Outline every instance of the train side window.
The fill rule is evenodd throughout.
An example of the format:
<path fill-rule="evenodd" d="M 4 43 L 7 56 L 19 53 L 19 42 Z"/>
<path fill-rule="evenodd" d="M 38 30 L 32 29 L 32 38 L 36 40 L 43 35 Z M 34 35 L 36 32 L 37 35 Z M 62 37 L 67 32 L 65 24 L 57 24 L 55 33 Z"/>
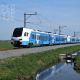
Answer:
<path fill-rule="evenodd" d="M 25 34 L 28 36 L 29 33 Z"/>
<path fill-rule="evenodd" d="M 34 34 L 32 34 L 32 39 L 34 39 Z"/>
<path fill-rule="evenodd" d="M 27 34 L 25 31 L 24 36 L 28 36 L 28 32 Z"/>
<path fill-rule="evenodd" d="M 25 31 L 24 36 L 26 36 L 26 32 Z"/>
<path fill-rule="evenodd" d="M 32 34 L 32 39 L 36 39 L 36 35 L 34 34 Z"/>

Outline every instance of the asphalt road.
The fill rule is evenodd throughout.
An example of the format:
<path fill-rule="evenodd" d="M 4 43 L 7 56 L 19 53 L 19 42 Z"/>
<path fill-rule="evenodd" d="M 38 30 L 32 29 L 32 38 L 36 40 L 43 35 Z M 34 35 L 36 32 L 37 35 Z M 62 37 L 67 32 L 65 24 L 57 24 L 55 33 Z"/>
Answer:
<path fill-rule="evenodd" d="M 11 57 L 23 55 L 27 55 L 28 54 L 40 52 L 53 49 L 64 47 L 76 45 L 80 45 L 80 44 L 67 44 L 65 45 L 59 45 L 51 46 L 39 47 L 29 48 L 17 49 L 4 51 L 0 51 L 0 59 Z"/>

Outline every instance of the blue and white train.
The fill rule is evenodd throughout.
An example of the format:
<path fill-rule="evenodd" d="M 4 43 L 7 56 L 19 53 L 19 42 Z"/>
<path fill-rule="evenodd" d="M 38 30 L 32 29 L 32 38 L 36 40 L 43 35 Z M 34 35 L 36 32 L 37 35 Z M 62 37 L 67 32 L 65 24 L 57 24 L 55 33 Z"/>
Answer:
<path fill-rule="evenodd" d="M 79 43 L 80 42 L 80 38 L 68 36 L 69 35 L 63 35 L 55 34 L 48 32 L 44 32 L 37 30 L 26 28 L 20 27 L 22 28 L 15 28 L 13 32 L 11 40 L 11 44 L 13 44 L 13 46 L 17 47 L 24 46 L 22 47 L 31 46 L 40 46 L 47 45 L 60 44 L 75 43 Z"/>

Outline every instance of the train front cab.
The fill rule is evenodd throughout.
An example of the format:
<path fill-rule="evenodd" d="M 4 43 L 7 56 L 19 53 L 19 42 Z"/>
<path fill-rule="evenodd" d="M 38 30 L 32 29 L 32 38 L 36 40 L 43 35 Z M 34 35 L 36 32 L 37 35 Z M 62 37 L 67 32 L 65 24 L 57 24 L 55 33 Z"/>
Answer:
<path fill-rule="evenodd" d="M 23 46 L 27 46 L 29 43 L 30 31 L 31 33 L 32 29 L 22 28 L 15 28 L 11 39 L 11 44 L 12 42 L 13 46 L 18 47 Z"/>
<path fill-rule="evenodd" d="M 19 47 L 21 44 L 22 38 L 23 28 L 15 28 L 13 32 L 11 40 L 11 44 L 16 47 Z"/>

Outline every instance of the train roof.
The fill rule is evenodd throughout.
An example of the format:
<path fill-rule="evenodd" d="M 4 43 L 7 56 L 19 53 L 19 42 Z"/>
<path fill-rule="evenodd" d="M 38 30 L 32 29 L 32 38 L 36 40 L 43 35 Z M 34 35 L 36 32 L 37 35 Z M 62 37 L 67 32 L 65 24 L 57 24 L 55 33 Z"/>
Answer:
<path fill-rule="evenodd" d="M 73 36 L 62 34 L 58 35 L 60 34 L 55 34 L 51 32 L 38 30 L 26 27 L 16 27 L 19 28 L 28 29 L 32 31 L 43 33 L 51 34 L 52 35 L 56 35 L 68 37 L 73 38 L 78 38 Z M 15 27 L 15 29 L 16 29 L 16 28 Z"/>

